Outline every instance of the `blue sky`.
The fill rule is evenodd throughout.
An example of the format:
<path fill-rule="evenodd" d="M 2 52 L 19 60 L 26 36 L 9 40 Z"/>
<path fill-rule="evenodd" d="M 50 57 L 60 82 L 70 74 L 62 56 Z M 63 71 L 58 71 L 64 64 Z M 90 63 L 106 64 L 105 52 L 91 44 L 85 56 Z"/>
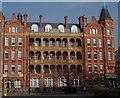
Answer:
<path fill-rule="evenodd" d="M 92 16 L 95 16 L 97 20 L 98 18 L 99 20 L 99 16 L 102 8 L 104 4 L 103 2 L 70 2 L 21 2 L 17 3 L 13 2 L 3 2 L 2 5 L 2 9 L 6 18 L 6 20 L 10 19 L 11 15 L 15 12 L 17 15 L 19 12 L 23 14 L 26 13 L 28 14 L 28 20 L 31 21 L 39 21 L 39 15 L 42 15 L 43 17 L 43 22 L 64 23 L 64 16 L 68 16 L 68 22 L 71 23 L 78 23 L 78 17 L 82 15 L 87 15 L 85 16 L 89 19 L 87 20 L 90 21 Z M 110 14 L 114 21 L 114 24 L 115 44 L 116 49 L 118 46 L 118 13 L 118 7 L 117 2 L 106 2 L 105 4 L 107 7 L 110 13 Z"/>

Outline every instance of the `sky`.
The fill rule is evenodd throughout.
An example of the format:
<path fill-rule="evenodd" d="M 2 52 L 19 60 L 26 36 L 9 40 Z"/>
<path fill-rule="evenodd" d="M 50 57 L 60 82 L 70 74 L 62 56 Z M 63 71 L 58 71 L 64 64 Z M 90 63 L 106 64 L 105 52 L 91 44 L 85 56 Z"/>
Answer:
<path fill-rule="evenodd" d="M 28 21 L 38 21 L 39 23 L 39 15 L 42 15 L 43 17 L 43 22 L 61 23 L 64 23 L 64 16 L 68 16 L 68 22 L 71 23 L 78 23 L 78 17 L 82 15 L 85 15 L 87 18 L 88 22 L 90 21 L 92 16 L 95 16 L 98 21 L 100 14 L 100 13 L 103 6 L 106 5 L 108 9 L 110 14 L 114 21 L 114 27 L 115 43 L 115 47 L 117 50 L 118 44 L 118 3 L 116 2 L 83 2 L 18 2 L 3 2 L 2 5 L 2 10 L 5 16 L 5 19 L 8 21 L 13 13 L 15 12 L 17 15 L 19 12 L 23 14 L 27 13 L 28 15 Z"/>

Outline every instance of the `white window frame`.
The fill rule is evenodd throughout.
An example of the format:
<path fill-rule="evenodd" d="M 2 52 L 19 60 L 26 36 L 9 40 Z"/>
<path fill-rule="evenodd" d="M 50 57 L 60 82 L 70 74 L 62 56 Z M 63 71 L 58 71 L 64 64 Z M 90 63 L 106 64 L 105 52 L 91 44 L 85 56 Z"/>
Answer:
<path fill-rule="evenodd" d="M 103 60 L 103 52 L 100 51 L 99 54 L 100 60 Z"/>
<path fill-rule="evenodd" d="M 72 25 L 71 30 L 71 32 L 76 33 L 78 32 L 78 27 L 76 25 Z"/>
<path fill-rule="evenodd" d="M 91 52 L 89 50 L 88 52 L 88 60 L 91 60 L 92 56 Z M 89 55 L 91 55 L 91 58 L 89 58 Z"/>
<path fill-rule="evenodd" d="M 21 88 L 21 80 L 17 80 L 15 81 L 14 82 L 14 88 Z"/>
<path fill-rule="evenodd" d="M 11 71 L 13 75 L 15 72 L 15 64 L 12 64 L 11 67 Z M 13 69 L 14 69 L 14 70 L 13 71 Z"/>
<path fill-rule="evenodd" d="M 9 38 L 7 37 L 5 37 L 5 46 L 8 46 L 9 44 Z"/>
<path fill-rule="evenodd" d="M 92 65 L 90 64 L 88 64 L 88 72 L 91 73 L 92 73 Z"/>
<path fill-rule="evenodd" d="M 67 85 L 67 83 L 65 82 L 67 82 L 65 78 L 58 78 L 58 87 L 66 87 Z"/>
<path fill-rule="evenodd" d="M 94 54 L 94 60 L 98 59 L 97 58 L 97 51 L 95 51 Z"/>
<path fill-rule="evenodd" d="M 94 66 L 94 73 L 97 73 L 98 71 L 98 65 L 96 63 Z"/>
<path fill-rule="evenodd" d="M 12 43 L 11 41 L 12 46 L 15 46 L 16 42 L 16 38 L 12 38 Z"/>
<path fill-rule="evenodd" d="M 72 86 L 77 87 L 81 86 L 80 85 L 80 79 L 78 78 L 73 78 L 72 81 L 73 79 Z M 77 81 L 77 86 L 76 83 L 76 79 Z"/>
<path fill-rule="evenodd" d="M 11 57 L 12 55 L 12 60 L 15 60 L 15 50 L 12 50 L 12 54 Z"/>
<path fill-rule="evenodd" d="M 21 60 L 22 58 L 22 50 L 19 50 L 18 53 L 18 60 Z"/>
<path fill-rule="evenodd" d="M 12 29 L 12 33 L 13 33 L 17 30 L 16 29 L 13 25 Z"/>
<path fill-rule="evenodd" d="M 64 32 L 64 26 L 62 25 L 58 25 L 58 29 L 60 32 Z"/>
<path fill-rule="evenodd" d="M 38 32 L 38 25 L 36 24 L 32 24 L 31 29 L 31 31 L 36 32 Z"/>
<path fill-rule="evenodd" d="M 108 60 L 112 60 L 112 52 L 108 52 Z"/>
<path fill-rule="evenodd" d="M 50 32 L 52 30 L 52 26 L 49 24 L 48 23 L 45 27 L 45 32 Z"/>
<path fill-rule="evenodd" d="M 4 56 L 5 60 L 8 60 L 9 56 L 8 50 L 5 50 L 5 55 L 4 53 L 5 58 Z M 6 59 L 6 57 L 7 57 L 7 58 Z"/>
<path fill-rule="evenodd" d="M 22 38 L 18 38 L 18 45 L 21 46 L 22 46 Z"/>
<path fill-rule="evenodd" d="M 21 73 L 22 71 L 22 64 L 18 64 L 18 73 Z"/>
<path fill-rule="evenodd" d="M 52 78 L 45 78 L 44 83 L 46 87 L 53 87 L 54 85 L 54 79 Z"/>
<path fill-rule="evenodd" d="M 4 67 L 4 73 L 7 74 L 8 72 L 8 64 L 5 64 Z"/>
<path fill-rule="evenodd" d="M 96 47 L 97 46 L 97 42 L 96 39 L 93 39 L 93 46 Z"/>
<path fill-rule="evenodd" d="M 100 73 L 103 73 L 104 71 L 104 65 L 102 63 L 100 66 Z"/>
<path fill-rule="evenodd" d="M 111 40 L 107 40 L 107 44 L 109 48 L 111 45 Z"/>
<path fill-rule="evenodd" d="M 102 39 L 99 39 L 99 47 L 102 47 Z"/>
<path fill-rule="evenodd" d="M 110 29 L 108 29 L 106 31 L 108 36 L 109 34 L 110 36 Z"/>

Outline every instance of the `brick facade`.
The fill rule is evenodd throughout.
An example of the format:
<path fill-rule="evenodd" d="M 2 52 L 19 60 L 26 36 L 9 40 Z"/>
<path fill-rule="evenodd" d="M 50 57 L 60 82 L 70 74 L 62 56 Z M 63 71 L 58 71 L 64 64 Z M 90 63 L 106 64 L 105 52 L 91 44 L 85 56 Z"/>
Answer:
<path fill-rule="evenodd" d="M 42 16 L 39 16 L 41 22 L 29 22 L 27 14 L 22 17 L 20 13 L 17 18 L 14 12 L 12 16 L 9 21 L 5 21 L 5 15 L 2 16 L 2 37 L 1 35 L 2 41 L 2 55 L 3 59 L 1 59 L 3 63 L 1 64 L 3 72 L 3 88 L 5 88 L 5 85 L 9 86 L 9 88 L 22 88 L 25 90 L 27 90 L 31 84 L 31 89 L 38 88 L 43 89 L 45 84 L 46 87 L 51 87 L 55 86 L 55 89 L 59 89 L 61 87 L 66 86 L 63 81 L 57 81 L 61 78 L 70 78 L 71 86 L 75 86 L 78 88 L 96 86 L 107 86 L 105 85 L 114 87 L 115 74 L 114 41 L 113 25 L 113 21 L 107 9 L 108 8 L 103 8 L 101 12 L 100 20 L 96 20 L 95 16 L 92 16 L 91 21 L 87 23 L 85 15 L 78 18 L 79 24 L 68 24 L 68 18 L 69 17 L 65 16 L 65 23 L 62 24 L 58 23 L 42 23 Z M 19 69 L 18 66 L 22 65 L 22 70 L 18 73 Z M 18 41 L 21 37 L 22 42 L 20 45 Z M 9 84 L 4 84 L 6 81 L 10 81 Z M 15 84 L 15 81 L 20 81 L 20 83 Z M 103 15 L 106 11 L 108 15 Z M 9 41 L 7 46 L 7 37 Z M 4 66 L 8 66 L 8 72 L 6 67 Z M 21 20 L 24 16 L 24 21 Z M 11 38 L 15 38 L 15 45 L 14 43 L 14 39 Z M 15 59 L 11 59 L 14 57 L 15 56 Z M 18 57 L 22 55 L 21 58 Z M 59 82 L 63 82 L 64 83 L 59 83 Z M 20 54 L 21 50 L 22 54 Z M 6 73 L 5 71 L 6 68 Z M 15 55 L 14 54 L 15 51 Z"/>

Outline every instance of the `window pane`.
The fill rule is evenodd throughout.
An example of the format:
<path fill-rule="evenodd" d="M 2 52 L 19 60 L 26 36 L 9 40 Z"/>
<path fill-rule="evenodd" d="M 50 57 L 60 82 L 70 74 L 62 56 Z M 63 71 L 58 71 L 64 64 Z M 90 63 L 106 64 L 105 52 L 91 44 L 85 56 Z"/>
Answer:
<path fill-rule="evenodd" d="M 22 59 L 22 51 L 20 49 L 18 52 L 18 58 L 19 60 Z"/>
<path fill-rule="evenodd" d="M 22 38 L 18 38 L 18 45 L 22 45 Z"/>
<path fill-rule="evenodd" d="M 12 46 L 15 46 L 15 38 L 12 38 Z"/>
<path fill-rule="evenodd" d="M 15 52 L 16 51 L 12 50 L 12 60 L 15 60 Z"/>
<path fill-rule="evenodd" d="M 8 59 L 8 51 L 6 49 L 5 54 L 5 59 Z"/>
<path fill-rule="evenodd" d="M 9 40 L 10 39 L 5 37 L 5 46 L 8 46 Z"/>

